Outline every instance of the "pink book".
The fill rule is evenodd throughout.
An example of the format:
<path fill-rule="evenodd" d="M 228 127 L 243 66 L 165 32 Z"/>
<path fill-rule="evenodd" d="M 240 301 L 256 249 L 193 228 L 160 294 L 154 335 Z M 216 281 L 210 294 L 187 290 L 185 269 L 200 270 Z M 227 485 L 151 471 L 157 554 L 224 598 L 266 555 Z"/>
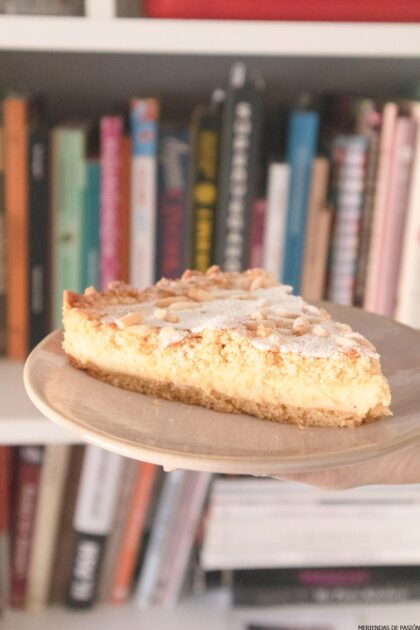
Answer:
<path fill-rule="evenodd" d="M 391 159 L 389 186 L 385 207 L 380 257 L 380 273 L 378 273 L 375 308 L 375 312 L 389 317 L 393 317 L 396 305 L 397 286 L 400 266 L 402 245 L 412 166 L 412 161 L 414 152 L 415 130 L 415 122 L 411 118 L 399 116 L 395 126 L 393 148 Z"/>
<path fill-rule="evenodd" d="M 264 231 L 266 212 L 266 200 L 262 198 L 254 200 L 252 207 L 250 235 L 250 245 L 249 264 L 250 268 L 258 267 L 259 269 L 263 264 Z"/>
<path fill-rule="evenodd" d="M 123 127 L 123 119 L 119 116 L 103 116 L 100 122 L 100 161 L 101 173 L 100 196 L 100 270 L 101 288 L 105 289 L 109 282 L 120 279 L 119 251 L 120 227 L 120 190 L 121 150 Z"/>
<path fill-rule="evenodd" d="M 372 230 L 369 251 L 364 308 L 375 313 L 376 303 L 376 297 L 378 285 L 378 278 L 381 272 L 380 266 L 383 229 L 386 203 L 389 183 L 392 151 L 393 147 L 394 131 L 397 115 L 397 107 L 395 103 L 389 102 L 384 107 L 382 117 L 382 127 L 380 143 L 379 155 L 378 178 L 373 213 Z"/>

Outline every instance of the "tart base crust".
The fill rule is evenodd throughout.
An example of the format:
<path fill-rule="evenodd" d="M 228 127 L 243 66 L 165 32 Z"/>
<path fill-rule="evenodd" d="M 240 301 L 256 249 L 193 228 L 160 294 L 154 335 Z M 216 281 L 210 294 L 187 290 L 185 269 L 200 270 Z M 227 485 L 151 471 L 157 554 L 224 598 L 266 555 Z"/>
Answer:
<path fill-rule="evenodd" d="M 121 374 L 106 372 L 91 364 L 85 364 L 73 356 L 69 355 L 70 362 L 74 367 L 85 370 L 88 374 L 100 380 L 118 387 L 150 396 L 205 407 L 220 412 L 252 415 L 261 419 L 290 424 L 302 427 L 316 426 L 321 427 L 353 427 L 376 420 L 383 414 L 387 414 L 385 409 L 375 409 L 373 414 L 365 417 L 324 409 L 311 409 L 279 404 L 273 405 L 263 404 L 248 400 L 228 397 L 215 391 L 208 395 L 196 387 L 182 387 L 175 385 L 171 382 L 164 382 Z"/>

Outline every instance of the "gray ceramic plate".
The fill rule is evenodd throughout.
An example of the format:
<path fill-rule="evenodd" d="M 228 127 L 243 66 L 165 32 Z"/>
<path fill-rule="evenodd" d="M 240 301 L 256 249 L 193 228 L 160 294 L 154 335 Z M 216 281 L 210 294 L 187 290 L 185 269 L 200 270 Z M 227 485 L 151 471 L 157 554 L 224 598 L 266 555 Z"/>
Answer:
<path fill-rule="evenodd" d="M 81 439 L 129 457 L 154 463 L 166 467 L 241 474 L 266 475 L 305 471 L 360 461 L 406 447 L 420 438 L 420 333 L 386 318 L 366 313 L 358 309 L 324 304 L 335 319 L 347 323 L 370 339 L 380 352 L 383 370 L 391 385 L 393 417 L 352 429 L 299 428 L 283 424 L 259 420 L 245 415 L 223 414 L 199 407 L 152 398 L 120 389 L 101 382 L 70 366 L 61 348 L 62 332 L 53 332 L 36 347 L 27 360 L 24 373 L 25 386 L 32 401 L 48 418 L 77 434 Z"/>

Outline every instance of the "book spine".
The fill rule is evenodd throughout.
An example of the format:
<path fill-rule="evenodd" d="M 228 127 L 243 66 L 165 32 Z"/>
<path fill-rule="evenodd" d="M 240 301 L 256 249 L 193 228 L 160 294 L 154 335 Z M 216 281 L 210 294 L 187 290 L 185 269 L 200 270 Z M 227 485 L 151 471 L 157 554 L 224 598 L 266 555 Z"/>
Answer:
<path fill-rule="evenodd" d="M 395 310 L 397 285 L 400 267 L 401 253 L 405 222 L 414 149 L 415 127 L 414 121 L 407 117 L 398 117 L 396 122 L 393 155 L 391 161 L 391 178 L 386 202 L 380 260 L 380 272 L 378 279 L 375 312 L 393 318 Z"/>
<path fill-rule="evenodd" d="M 82 257 L 81 268 L 81 289 L 92 286 L 98 289 L 100 286 L 100 241 L 99 235 L 100 223 L 100 166 L 98 161 L 93 159 L 86 160 L 86 181 L 85 196 L 82 220 L 82 234 L 81 253 Z"/>
<path fill-rule="evenodd" d="M 190 212 L 192 217 L 192 250 L 191 267 L 204 273 L 213 263 L 215 221 L 218 196 L 218 172 L 221 117 L 220 109 L 211 111 L 199 105 L 193 114 L 191 135 L 192 141 L 191 172 L 190 188 L 191 204 Z"/>
<path fill-rule="evenodd" d="M 122 464 L 122 469 L 120 475 L 120 481 L 116 501 L 119 509 L 115 510 L 110 533 L 107 542 L 100 574 L 97 592 L 97 602 L 105 602 L 109 600 L 111 596 L 112 585 L 118 559 L 121 553 L 121 549 L 125 526 L 128 514 L 129 506 L 134 486 L 138 465 L 137 461 L 126 458 L 124 458 Z"/>
<path fill-rule="evenodd" d="M 313 163 L 305 241 L 301 293 L 308 300 L 323 300 L 326 280 L 326 269 L 331 228 L 332 210 L 327 203 L 327 194 L 329 171 L 329 163 L 327 158 L 315 158 Z"/>
<path fill-rule="evenodd" d="M 11 447 L 5 446 L 0 446 L 0 503 L 1 507 L 0 514 L 0 612 L 9 605 L 10 593 L 10 565 L 9 560 L 10 552 L 10 537 L 9 533 L 10 523 L 10 501 L 11 497 L 10 488 L 10 481 L 12 476 L 11 467 L 12 462 L 11 451 Z"/>
<path fill-rule="evenodd" d="M 146 554 L 136 589 L 135 596 L 136 604 L 140 607 L 146 607 L 154 603 L 154 595 L 162 562 L 165 556 L 166 548 L 168 547 L 171 534 L 171 520 L 177 505 L 185 479 L 186 471 L 180 470 L 176 470 L 170 473 L 167 473 L 160 497 L 154 521 L 150 539 L 147 547 Z"/>
<path fill-rule="evenodd" d="M 26 99 L 20 98 L 10 98 L 5 99 L 3 106 L 4 132 L 5 209 L 6 215 L 6 242 L 14 246 L 6 248 L 7 292 L 7 345 L 9 358 L 20 360 L 25 359 L 28 351 L 28 318 L 29 312 L 27 299 L 28 293 L 28 210 L 27 206 L 28 194 L 27 159 L 28 116 Z"/>
<path fill-rule="evenodd" d="M 10 605 L 15 608 L 24 608 L 26 599 L 28 571 L 33 534 L 42 460 L 42 447 L 32 446 L 19 448 L 17 472 L 15 505 L 13 523 L 13 542 L 11 550 L 11 582 Z"/>
<path fill-rule="evenodd" d="M 165 129 L 161 133 L 159 163 L 159 194 L 158 227 L 157 277 L 176 278 L 182 275 L 186 265 L 186 259 L 188 255 L 186 243 L 187 223 L 187 212 L 189 157 L 189 141 L 188 132 L 183 129 Z"/>
<path fill-rule="evenodd" d="M 52 169 L 52 244 L 53 258 L 52 269 L 53 273 L 52 290 L 53 328 L 61 328 L 61 315 L 63 290 L 69 290 L 79 292 L 83 290 L 81 283 L 81 246 L 83 215 L 85 191 L 86 167 L 85 163 L 86 143 L 85 131 L 80 129 L 55 128 L 53 132 Z"/>
<path fill-rule="evenodd" d="M 288 164 L 284 163 L 273 163 L 269 165 L 267 183 L 267 214 L 265 226 L 264 241 L 264 252 L 263 265 L 266 270 L 270 272 L 276 280 L 280 281 L 283 275 L 282 269 L 285 241 L 285 229 L 290 172 L 290 168 Z"/>
<path fill-rule="evenodd" d="M 64 499 L 64 487 L 68 466 L 70 447 L 66 445 L 47 445 L 44 450 L 34 528 L 28 576 L 26 606 L 27 610 L 31 612 L 39 612 L 47 606 L 51 581 L 52 567 L 62 503 Z"/>
<path fill-rule="evenodd" d="M 64 503 L 59 525 L 57 543 L 55 551 L 55 556 L 53 564 L 53 572 L 51 582 L 50 603 L 55 603 L 64 604 L 70 575 L 71 564 L 74 553 L 75 535 L 73 527 L 73 520 L 85 447 L 84 445 L 76 445 L 71 447 L 70 458 L 64 492 Z"/>
<path fill-rule="evenodd" d="M 29 271 L 28 276 L 29 332 L 29 349 L 33 348 L 45 337 L 49 330 L 49 280 L 48 276 L 49 264 L 49 228 L 50 224 L 49 183 L 49 158 L 48 154 L 49 144 L 48 131 L 41 129 L 30 130 L 29 138 L 28 159 L 28 230 L 27 237 L 28 241 Z"/>
<path fill-rule="evenodd" d="M 290 114 L 288 128 L 287 151 L 287 161 L 290 167 L 290 177 L 286 224 L 285 248 L 283 260 L 283 282 L 293 287 L 295 293 L 299 295 L 302 272 L 306 224 L 312 166 L 316 150 L 319 117 L 316 112 L 308 111 L 301 112 L 295 111 Z"/>
<path fill-rule="evenodd" d="M 116 502 L 122 467 L 122 457 L 94 446 L 90 445 L 86 447 L 75 510 L 73 523 L 76 534 L 76 539 L 72 564 L 71 575 L 66 598 L 68 606 L 75 608 L 89 608 L 94 604 L 98 582 L 100 568 L 107 537 L 110 532 L 116 507 Z"/>
<path fill-rule="evenodd" d="M 218 213 L 216 231 L 216 249 L 215 262 L 225 271 L 240 271 L 248 266 L 251 209 L 254 198 L 260 154 L 262 119 L 262 90 L 256 85 L 246 82 L 246 70 L 243 64 L 239 63 L 233 66 L 223 116 L 221 141 Z"/>
<path fill-rule="evenodd" d="M 380 140 L 378 172 L 373 213 L 371 237 L 369 245 L 369 252 L 366 281 L 366 286 L 363 306 L 366 310 L 374 312 L 376 307 L 378 277 L 380 273 L 380 253 L 381 251 L 387 192 L 389 187 L 390 171 L 394 134 L 397 115 L 397 107 L 395 103 L 389 102 L 384 107 L 382 115 L 382 127 Z"/>
<path fill-rule="evenodd" d="M 5 215 L 4 192 L 4 135 L 3 128 L 0 126 L 0 357 L 6 353 L 7 347 L 6 343 L 7 333 L 7 318 L 6 295 L 6 224 Z"/>
<path fill-rule="evenodd" d="M 120 604 L 125 602 L 129 595 L 137 557 L 141 549 L 142 536 L 149 504 L 157 469 L 155 465 L 143 462 L 138 465 L 137 476 L 127 517 L 125 530 L 123 536 L 120 555 L 118 559 L 113 582 L 111 594 L 111 602 L 115 604 Z"/>
<path fill-rule="evenodd" d="M 185 510 L 181 509 L 181 525 L 179 534 L 176 541 L 171 559 L 169 574 L 166 578 L 167 581 L 162 600 L 162 604 L 167 607 L 173 607 L 178 603 L 181 593 L 199 522 L 202 515 L 204 506 L 212 476 L 210 473 L 202 472 L 190 472 L 191 483 L 186 487 L 187 495 L 186 494 Z"/>
<path fill-rule="evenodd" d="M 249 262 L 247 266 L 251 268 L 261 268 L 263 264 L 264 233 L 265 229 L 266 211 L 267 204 L 265 199 L 260 198 L 254 200 L 251 211 L 250 240 Z"/>
<path fill-rule="evenodd" d="M 132 151 L 131 144 L 131 138 L 127 135 L 123 135 L 121 142 L 121 162 L 122 166 L 120 174 L 121 178 L 120 187 L 121 192 L 120 197 L 120 207 L 119 212 L 120 220 L 119 261 L 120 279 L 124 282 L 128 283 L 130 274 L 130 225 L 131 181 L 131 155 Z"/>
<path fill-rule="evenodd" d="M 328 299 L 339 304 L 352 305 L 353 301 L 360 221 L 363 198 L 363 190 L 367 145 L 366 138 L 362 136 L 338 136 L 335 143 L 333 159 L 340 164 L 336 205 L 336 214 L 332 238 L 331 255 L 331 265 L 328 290 Z"/>
<path fill-rule="evenodd" d="M 153 97 L 144 99 L 133 99 L 130 104 L 130 113 L 132 148 L 131 193 L 130 252 L 130 282 L 134 287 L 142 289 L 154 283 L 155 277 L 156 204 L 157 190 L 157 141 L 158 131 L 159 101 Z"/>
<path fill-rule="evenodd" d="M 102 289 L 106 289 L 110 282 L 120 279 L 119 259 L 120 221 L 120 200 L 121 192 L 120 188 L 121 178 L 121 142 L 123 127 L 122 116 L 103 116 L 100 122 L 100 162 L 101 174 L 100 197 L 100 283 Z"/>
<path fill-rule="evenodd" d="M 363 306 L 366 291 L 367 273 L 369 253 L 369 246 L 371 238 L 376 187 L 378 172 L 379 144 L 379 130 L 373 129 L 369 131 L 367 136 L 369 145 L 366 166 L 366 172 L 364 188 L 364 199 L 361 220 L 355 284 L 354 305 L 359 307 Z"/>
<path fill-rule="evenodd" d="M 404 231 L 401 266 L 399 277 L 396 314 L 396 318 L 400 321 L 415 328 L 420 328 L 420 285 L 417 278 L 417 271 L 420 267 L 420 107 L 413 112 L 417 123 L 415 150 L 407 211 L 407 218 Z"/>

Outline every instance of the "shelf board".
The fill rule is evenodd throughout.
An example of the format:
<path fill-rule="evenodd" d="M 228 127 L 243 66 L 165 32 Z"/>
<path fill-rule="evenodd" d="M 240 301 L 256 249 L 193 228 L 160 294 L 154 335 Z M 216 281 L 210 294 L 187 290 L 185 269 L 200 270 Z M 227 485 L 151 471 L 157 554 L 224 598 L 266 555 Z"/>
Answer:
<path fill-rule="evenodd" d="M 124 18 L 101 20 L 78 17 L 0 16 L 0 50 L 27 51 L 46 51 L 198 55 L 269 56 L 290 57 L 367 57 L 412 58 L 420 57 L 420 24 L 339 23 L 275 22 L 187 20 L 137 19 Z"/>
<path fill-rule="evenodd" d="M 22 363 L 1 359 L 0 364 L 0 444 L 7 445 L 62 443 L 76 443 L 80 440 L 71 433 L 66 431 L 45 418 L 34 406 L 25 392 L 22 375 L 23 371 Z"/>

